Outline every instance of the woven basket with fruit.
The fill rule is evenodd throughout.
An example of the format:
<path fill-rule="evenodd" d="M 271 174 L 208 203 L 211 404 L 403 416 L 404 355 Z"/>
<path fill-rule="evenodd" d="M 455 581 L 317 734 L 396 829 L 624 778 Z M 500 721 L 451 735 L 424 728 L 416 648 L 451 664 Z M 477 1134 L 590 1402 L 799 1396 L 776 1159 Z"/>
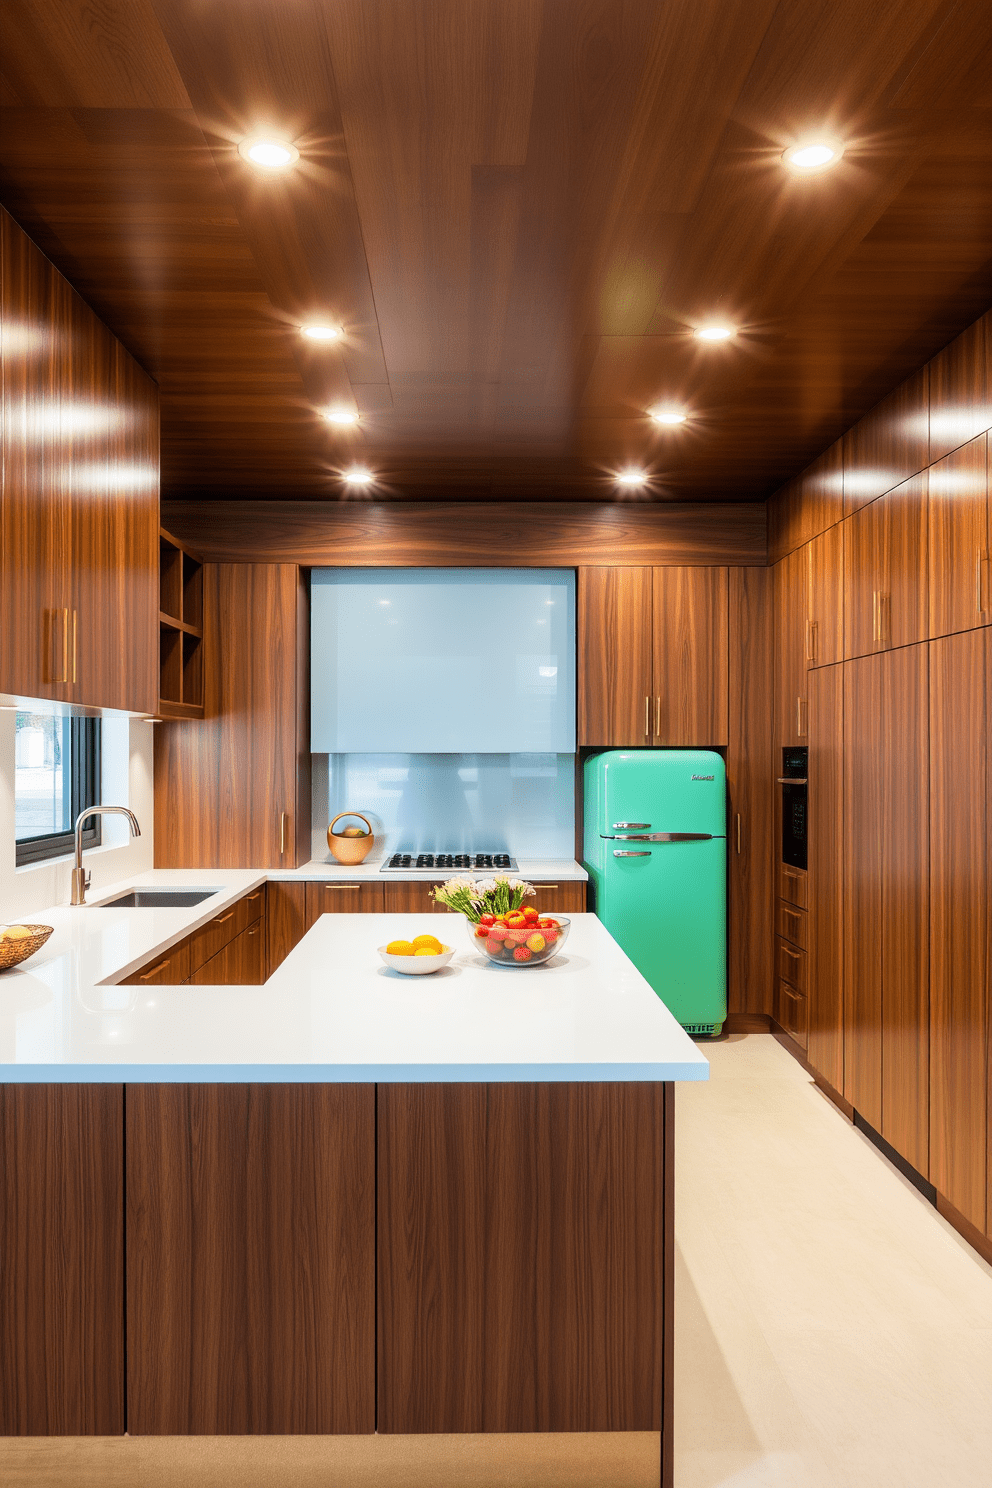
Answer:
<path fill-rule="evenodd" d="M 569 930 L 570 920 L 558 915 L 541 915 L 535 907 L 523 903 L 536 892 L 531 883 L 506 877 L 496 877 L 479 880 L 454 878 L 435 887 L 432 894 L 435 900 L 464 915 L 469 922 L 473 945 L 491 960 L 499 964 L 516 967 L 542 965 L 562 949 Z"/>
<path fill-rule="evenodd" d="M 53 932 L 53 927 L 39 924 L 14 924 L 0 926 L 0 971 L 10 969 L 24 961 L 44 945 Z"/>

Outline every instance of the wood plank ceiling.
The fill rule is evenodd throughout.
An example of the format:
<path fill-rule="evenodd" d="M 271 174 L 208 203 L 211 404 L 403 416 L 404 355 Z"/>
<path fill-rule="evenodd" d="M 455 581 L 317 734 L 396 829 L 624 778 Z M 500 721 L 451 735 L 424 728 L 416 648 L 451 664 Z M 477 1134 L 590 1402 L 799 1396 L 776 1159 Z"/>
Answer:
<path fill-rule="evenodd" d="M 356 461 L 376 472 L 376 498 L 541 500 L 609 498 L 615 472 L 634 463 L 650 472 L 649 484 L 622 499 L 759 500 L 802 466 L 989 305 L 992 247 L 992 34 L 985 0 L 395 0 L 5 0 L 0 53 L 0 199 L 161 385 L 164 496 L 344 498 L 341 472 Z M 295 141 L 301 160 L 284 174 L 262 174 L 237 155 L 237 143 L 263 125 Z M 837 167 L 802 179 L 783 167 L 781 151 L 804 135 L 827 131 L 847 147 Z M 341 342 L 316 348 L 299 337 L 301 322 L 327 317 L 345 327 Z M 731 343 L 703 345 L 692 329 L 715 317 L 741 327 Z M 658 402 L 686 405 L 690 421 L 663 431 L 645 416 Z M 355 429 L 332 429 L 319 412 L 338 403 L 361 413 Z"/>

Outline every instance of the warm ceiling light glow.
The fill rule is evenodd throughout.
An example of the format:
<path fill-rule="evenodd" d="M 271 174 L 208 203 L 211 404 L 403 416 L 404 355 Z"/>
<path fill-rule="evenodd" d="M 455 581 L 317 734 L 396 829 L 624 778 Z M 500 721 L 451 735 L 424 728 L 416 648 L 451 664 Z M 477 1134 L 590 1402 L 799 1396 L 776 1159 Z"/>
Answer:
<path fill-rule="evenodd" d="M 238 148 L 241 155 L 252 163 L 266 169 L 281 169 L 296 162 L 299 158 L 299 153 L 295 146 L 284 141 L 256 137 L 243 140 Z"/>
<path fill-rule="evenodd" d="M 356 424 L 359 420 L 359 415 L 357 411 L 345 408 L 334 408 L 324 412 L 323 416 L 326 421 L 336 425 L 347 426 Z"/>
<path fill-rule="evenodd" d="M 630 468 L 617 473 L 615 478 L 617 484 L 623 487 L 636 487 L 645 484 L 648 478 L 645 471 L 634 468 Z"/>
<path fill-rule="evenodd" d="M 650 417 L 656 423 L 662 425 L 676 425 L 684 423 L 687 417 L 685 412 L 675 409 L 659 409 L 650 410 Z"/>
<path fill-rule="evenodd" d="M 374 479 L 373 473 L 366 468 L 355 466 L 345 472 L 343 478 L 347 484 L 359 486 L 365 486 L 373 483 Z"/>
<path fill-rule="evenodd" d="M 317 342 L 332 341 L 338 339 L 341 334 L 341 327 L 327 324 L 312 324 L 300 327 L 302 335 L 306 338 Z"/>
<path fill-rule="evenodd" d="M 821 142 L 815 142 L 793 147 L 783 152 L 783 158 L 787 164 L 797 169 L 808 171 L 818 170 L 836 162 L 840 157 L 841 152 L 838 147 Z"/>
<path fill-rule="evenodd" d="M 721 324 L 710 324 L 696 329 L 694 334 L 698 338 L 706 341 L 717 342 L 729 339 L 735 334 L 735 328 Z"/>

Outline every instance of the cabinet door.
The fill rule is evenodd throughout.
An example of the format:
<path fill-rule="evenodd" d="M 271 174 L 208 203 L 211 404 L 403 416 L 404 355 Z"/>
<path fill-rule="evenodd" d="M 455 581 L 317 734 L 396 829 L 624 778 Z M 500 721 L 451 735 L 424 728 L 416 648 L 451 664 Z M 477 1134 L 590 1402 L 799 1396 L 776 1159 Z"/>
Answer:
<path fill-rule="evenodd" d="M 809 561 L 806 548 L 802 548 L 782 559 L 774 568 L 775 702 L 776 740 L 779 747 L 807 742 L 807 705 L 805 652 L 806 626 L 809 611 L 808 590 Z"/>
<path fill-rule="evenodd" d="M 306 724 L 306 637 L 301 607 L 305 591 L 296 564 L 206 564 L 204 570 L 205 718 L 201 721 L 171 722 L 155 730 L 155 783 L 156 865 L 175 867 L 293 867 L 309 849 L 311 814 L 309 790 L 309 742 Z"/>
<path fill-rule="evenodd" d="M 988 1039 L 992 974 L 992 892 L 990 768 L 992 724 L 992 630 L 983 630 L 936 641 L 930 645 L 930 829 L 931 860 L 930 1051 L 930 1177 L 937 1189 L 980 1230 L 989 1234 L 992 1217 L 987 1211 L 987 1171 Z"/>
<path fill-rule="evenodd" d="M 799 912 L 782 907 L 782 931 L 795 941 L 798 934 L 809 934 L 808 1061 L 840 1093 L 844 1087 L 843 1018 L 843 939 L 844 825 L 843 792 L 844 743 L 843 732 L 843 668 L 835 666 L 815 669 L 809 676 L 809 770 L 808 809 L 809 818 L 807 883 L 809 909 L 798 923 Z"/>
<path fill-rule="evenodd" d="M 580 745 L 607 745 L 625 746 L 649 743 L 651 734 L 652 650 L 652 571 L 651 567 L 581 567 L 578 572 L 578 698 Z"/>
<path fill-rule="evenodd" d="M 189 979 L 193 985 L 260 985 L 264 980 L 265 917 L 257 920 L 226 944 L 219 952 L 193 971 Z"/>
<path fill-rule="evenodd" d="M 656 567 L 653 571 L 653 667 L 651 737 L 653 743 L 689 747 L 728 744 L 728 570 L 723 567 Z"/>
<path fill-rule="evenodd" d="M 531 904 L 543 914 L 561 913 L 565 915 L 586 911 L 586 883 L 581 881 L 564 881 L 558 884 L 534 883 L 535 897 L 524 900 L 525 904 Z"/>
<path fill-rule="evenodd" d="M 844 546 L 845 654 L 850 658 L 920 642 L 927 636 L 927 476 L 924 472 L 866 506 L 844 521 Z"/>
<path fill-rule="evenodd" d="M 123 1170 L 124 1110 L 123 1085 L 0 1085 L 0 1434 L 7 1436 L 120 1436 L 124 1431 L 124 1331 Z"/>
<path fill-rule="evenodd" d="M 992 559 L 990 555 L 990 504 L 988 461 L 988 436 L 984 434 L 932 466 L 929 473 L 929 635 L 937 637 L 992 623 Z"/>
<path fill-rule="evenodd" d="M 308 927 L 306 916 L 306 883 L 269 880 L 266 886 L 266 973 L 269 977 L 303 937 Z"/>
<path fill-rule="evenodd" d="M 355 1085 L 132 1085 L 127 1098 L 127 1326 L 128 1432 L 133 1435 L 367 1434 L 375 1431 L 375 1087 Z"/>
<path fill-rule="evenodd" d="M 388 913 L 451 913 L 447 906 L 437 903 L 431 898 L 430 891 L 435 885 L 426 882 L 402 881 L 383 884 L 383 910 Z"/>
<path fill-rule="evenodd" d="M 3 622 L 0 626 L 0 691 L 39 698 L 67 699 L 71 677 L 71 611 L 68 554 L 69 503 L 64 488 L 60 446 L 61 418 L 60 388 L 66 371 L 67 341 L 63 332 L 70 288 L 4 210 L 0 209 L 3 267 L 0 316 L 9 333 L 4 337 L 2 372 L 3 488 L 0 498 L 0 575 L 3 597 Z M 43 327 L 43 334 L 13 335 L 12 328 Z"/>
<path fill-rule="evenodd" d="M 190 978 L 190 941 L 187 939 L 123 981 L 121 985 L 149 986 L 154 985 L 180 985 Z"/>
<path fill-rule="evenodd" d="M 808 601 L 808 619 L 805 640 L 806 667 L 813 668 L 841 661 L 844 655 L 843 632 L 843 524 L 839 523 L 821 534 L 809 544 Z"/>
<path fill-rule="evenodd" d="M 347 883 L 327 882 L 307 882 L 306 887 L 306 928 L 310 929 L 320 916 L 327 913 L 381 913 L 383 909 L 383 887 L 380 883 L 358 882 Z"/>
<path fill-rule="evenodd" d="M 882 816 L 879 777 L 884 746 L 879 708 L 881 659 L 872 657 L 848 664 L 843 667 L 844 767 L 843 781 L 844 933 L 843 960 L 844 990 L 844 1096 L 877 1131 L 882 1129 L 882 1035 L 881 896 L 880 867 Z"/>
<path fill-rule="evenodd" d="M 73 703 L 154 713 L 158 696 L 158 414 L 156 388 L 77 296 L 72 296 L 68 326 L 71 345 L 71 368 L 63 403 L 84 412 L 109 391 L 117 417 L 112 431 L 89 431 L 84 417 L 71 419 L 63 443 L 71 492 Z M 93 478 L 98 471 L 125 472 L 125 481 Z"/>
<path fill-rule="evenodd" d="M 727 775 L 730 803 L 728 923 L 728 1012 L 766 1014 L 772 1011 L 773 973 L 772 969 L 773 837 L 775 806 L 773 759 L 773 704 L 772 570 L 759 568 L 730 569 L 729 736 Z"/>

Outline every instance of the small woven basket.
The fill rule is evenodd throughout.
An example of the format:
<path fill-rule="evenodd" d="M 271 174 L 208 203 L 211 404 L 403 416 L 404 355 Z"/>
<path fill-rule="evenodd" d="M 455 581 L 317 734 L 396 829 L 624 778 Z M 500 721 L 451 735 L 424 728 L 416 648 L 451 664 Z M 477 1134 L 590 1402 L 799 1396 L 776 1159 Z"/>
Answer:
<path fill-rule="evenodd" d="M 53 933 L 53 927 L 35 924 L 24 924 L 23 927 L 31 932 L 30 937 L 15 940 L 11 940 L 5 937 L 0 940 L 0 971 L 8 970 L 21 963 L 42 947 Z"/>
<path fill-rule="evenodd" d="M 335 817 L 327 829 L 327 840 L 330 851 L 339 862 L 348 866 L 355 866 L 363 862 L 373 846 L 375 841 L 370 821 L 359 812 L 342 812 Z M 364 823 L 369 831 L 361 837 L 346 837 L 333 831 L 334 825 L 344 818 L 356 818 Z"/>

